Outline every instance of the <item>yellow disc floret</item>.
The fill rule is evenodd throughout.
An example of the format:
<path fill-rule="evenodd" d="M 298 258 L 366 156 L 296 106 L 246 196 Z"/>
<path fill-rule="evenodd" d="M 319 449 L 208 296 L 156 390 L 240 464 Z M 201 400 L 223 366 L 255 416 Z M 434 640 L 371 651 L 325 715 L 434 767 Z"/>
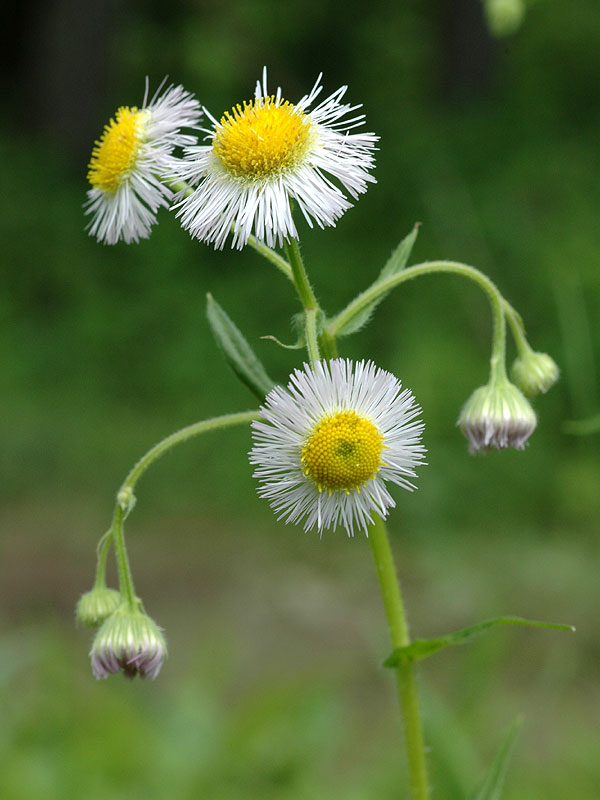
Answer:
<path fill-rule="evenodd" d="M 382 465 L 381 454 L 384 447 L 383 437 L 376 426 L 370 420 L 360 416 L 352 410 L 346 410 L 321 419 L 311 433 L 302 450 L 301 459 L 305 475 L 318 485 L 319 491 L 325 489 L 330 493 L 334 490 L 359 491 L 361 486 L 376 475 Z"/>
<path fill-rule="evenodd" d="M 88 168 L 88 179 L 93 188 L 97 188 L 104 192 L 114 193 L 135 163 L 138 154 L 140 142 L 144 129 L 144 123 L 148 116 L 148 112 L 124 106 L 119 108 L 116 114 L 105 127 L 100 140 L 96 141 Z"/>
<path fill-rule="evenodd" d="M 214 137 L 213 150 L 229 173 L 237 177 L 259 179 L 278 175 L 296 166 L 306 153 L 314 138 L 314 132 L 310 120 L 302 111 L 286 101 L 277 102 L 274 96 L 246 101 L 243 106 L 238 105 L 222 117 Z"/>

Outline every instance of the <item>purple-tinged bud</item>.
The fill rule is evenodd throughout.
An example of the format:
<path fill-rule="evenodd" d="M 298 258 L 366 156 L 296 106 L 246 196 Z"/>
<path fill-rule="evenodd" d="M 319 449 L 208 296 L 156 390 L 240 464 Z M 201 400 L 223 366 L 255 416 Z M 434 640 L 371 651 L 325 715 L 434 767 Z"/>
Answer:
<path fill-rule="evenodd" d="M 560 373 L 558 366 L 548 354 L 529 350 L 515 360 L 511 368 L 511 376 L 516 385 L 529 397 L 546 392 L 557 382 Z"/>
<path fill-rule="evenodd" d="M 115 611 L 121 603 L 121 596 L 118 591 L 105 587 L 96 587 L 85 593 L 80 597 L 76 607 L 76 618 L 82 624 L 88 627 L 97 627 Z"/>
<path fill-rule="evenodd" d="M 471 453 L 492 448 L 502 449 L 509 447 L 522 450 L 537 424 L 536 415 L 528 401 L 518 388 L 505 379 L 478 388 L 464 405 L 457 423 L 468 440 Z"/>
<path fill-rule="evenodd" d="M 154 621 L 142 611 L 132 611 L 126 604 L 122 604 L 102 625 L 95 636 L 90 653 L 93 674 L 98 679 L 106 679 L 110 674 L 122 671 L 126 677 L 133 678 L 137 675 L 154 679 L 158 674 L 167 655 L 167 646 L 161 631 Z"/>

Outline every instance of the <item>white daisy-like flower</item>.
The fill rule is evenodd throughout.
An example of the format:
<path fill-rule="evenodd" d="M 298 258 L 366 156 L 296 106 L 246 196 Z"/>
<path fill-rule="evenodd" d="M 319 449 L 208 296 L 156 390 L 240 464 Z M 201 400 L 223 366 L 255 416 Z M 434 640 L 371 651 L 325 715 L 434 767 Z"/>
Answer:
<path fill-rule="evenodd" d="M 251 234 L 269 246 L 282 245 L 284 239 L 298 238 L 289 202 L 294 201 L 311 227 L 314 221 L 319 227 L 332 226 L 352 204 L 331 178 L 335 179 L 354 198 L 366 191 L 367 183 L 376 181 L 369 172 L 374 166 L 373 152 L 378 137 L 371 133 L 352 133 L 354 129 L 364 123 L 364 114 L 352 115 L 360 106 L 342 103 L 347 87 L 343 86 L 310 110 L 322 90 L 320 74 L 310 93 L 294 104 L 282 99 L 280 87 L 274 94 L 268 94 L 266 67 L 261 80 L 257 82 L 254 100 L 236 106 L 218 121 L 204 109 L 214 126 L 206 131 L 209 144 L 186 148 L 184 160 L 173 165 L 172 171 L 180 179 L 198 188 L 175 205 L 183 226 L 195 237 L 222 249 L 229 233 L 233 232 L 232 246 L 243 248 Z"/>
<path fill-rule="evenodd" d="M 196 136 L 180 133 L 180 129 L 197 126 L 202 114 L 198 101 L 181 86 L 169 86 L 160 97 L 161 86 L 149 103 L 147 82 L 142 108 L 121 106 L 105 127 L 101 137 L 96 141 L 88 168 L 87 178 L 92 188 L 87 192 L 86 213 L 93 215 L 88 232 L 103 243 L 114 244 L 121 239 L 128 243 L 148 237 L 159 207 L 169 207 L 173 194 L 164 181 L 164 174 L 168 158 L 176 147 L 189 146 L 197 142 Z"/>
<path fill-rule="evenodd" d="M 253 474 L 261 483 L 259 494 L 268 500 L 280 519 L 294 523 L 303 521 L 305 530 L 344 527 L 349 535 L 353 535 L 355 527 L 367 531 L 375 513 L 384 519 L 395 503 L 386 486 L 386 480 L 410 490 L 415 488 L 408 479 L 415 476 L 414 468 L 422 463 L 425 451 L 420 439 L 424 426 L 417 418 L 421 411 L 410 391 L 402 388 L 399 379 L 370 362 L 336 359 L 295 370 L 287 387 L 276 386 L 268 395 L 260 411 L 262 417 L 253 423 L 254 446 L 250 453 L 250 462 L 258 467 Z"/>

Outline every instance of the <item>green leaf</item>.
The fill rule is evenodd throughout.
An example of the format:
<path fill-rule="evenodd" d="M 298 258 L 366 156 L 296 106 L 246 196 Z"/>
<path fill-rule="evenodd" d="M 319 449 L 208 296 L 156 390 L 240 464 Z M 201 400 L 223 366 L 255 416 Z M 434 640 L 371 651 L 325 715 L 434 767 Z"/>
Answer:
<path fill-rule="evenodd" d="M 416 223 L 411 231 L 399 244 L 392 253 L 377 278 L 371 286 L 374 286 L 402 271 L 407 263 L 418 234 L 420 223 Z M 346 322 L 337 332 L 337 336 L 344 336 L 358 331 L 367 324 L 379 303 L 388 295 L 387 291 Z"/>
<path fill-rule="evenodd" d="M 267 374 L 263 366 L 241 332 L 211 294 L 207 294 L 207 317 L 214 336 L 224 355 L 227 362 L 240 379 L 259 399 L 263 400 L 265 396 L 273 387 L 274 383 Z"/>
<path fill-rule="evenodd" d="M 508 731 L 495 757 L 486 774 L 485 779 L 479 791 L 473 796 L 473 800 L 500 800 L 510 760 L 516 739 L 522 725 L 522 717 L 518 716 L 515 720 Z"/>
<path fill-rule="evenodd" d="M 484 621 L 438 638 L 432 639 L 416 639 L 410 645 L 395 649 L 385 661 L 383 666 L 393 668 L 404 662 L 422 660 L 449 646 L 467 643 L 477 636 L 496 626 L 505 624 L 570 631 L 576 631 L 573 626 L 564 624 L 543 622 L 512 616 L 505 616 Z"/>
<path fill-rule="evenodd" d="M 401 271 L 405 268 L 416 240 L 419 231 L 420 223 L 415 223 L 414 227 L 408 235 L 403 239 L 392 253 L 388 260 L 382 269 L 377 280 L 380 281 L 393 276 Z"/>

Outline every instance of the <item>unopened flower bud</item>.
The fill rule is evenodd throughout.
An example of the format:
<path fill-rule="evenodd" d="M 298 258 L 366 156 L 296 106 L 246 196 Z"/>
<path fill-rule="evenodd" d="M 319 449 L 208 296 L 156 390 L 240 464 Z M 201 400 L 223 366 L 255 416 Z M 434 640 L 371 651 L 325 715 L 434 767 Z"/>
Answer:
<path fill-rule="evenodd" d="M 115 611 L 121 602 L 121 596 L 118 591 L 105 587 L 97 587 L 83 594 L 78 601 L 76 608 L 76 618 L 82 624 L 88 627 L 97 627 Z"/>
<path fill-rule="evenodd" d="M 141 610 L 132 611 L 126 604 L 122 604 L 112 615 L 105 620 L 95 636 L 90 653 L 93 674 L 98 679 L 105 679 L 110 674 L 122 671 L 126 677 L 132 678 L 136 676 L 156 678 L 167 655 L 167 646 L 161 631 L 154 621 Z"/>
<path fill-rule="evenodd" d="M 511 377 L 518 387 L 529 397 L 533 396 L 541 392 L 544 393 L 555 384 L 559 376 L 559 367 L 548 354 L 529 350 L 514 361 L 511 370 Z"/>
<path fill-rule="evenodd" d="M 457 423 L 469 441 L 469 448 L 472 453 L 493 447 L 499 449 L 510 447 L 517 449 L 523 449 L 537 422 L 535 413 L 528 401 L 518 388 L 505 379 L 478 388 L 464 405 Z"/>
<path fill-rule="evenodd" d="M 485 5 L 485 11 L 488 24 L 492 33 L 497 36 L 505 36 L 514 33 L 521 26 L 525 13 L 525 5 L 523 0 L 486 0 Z"/>

